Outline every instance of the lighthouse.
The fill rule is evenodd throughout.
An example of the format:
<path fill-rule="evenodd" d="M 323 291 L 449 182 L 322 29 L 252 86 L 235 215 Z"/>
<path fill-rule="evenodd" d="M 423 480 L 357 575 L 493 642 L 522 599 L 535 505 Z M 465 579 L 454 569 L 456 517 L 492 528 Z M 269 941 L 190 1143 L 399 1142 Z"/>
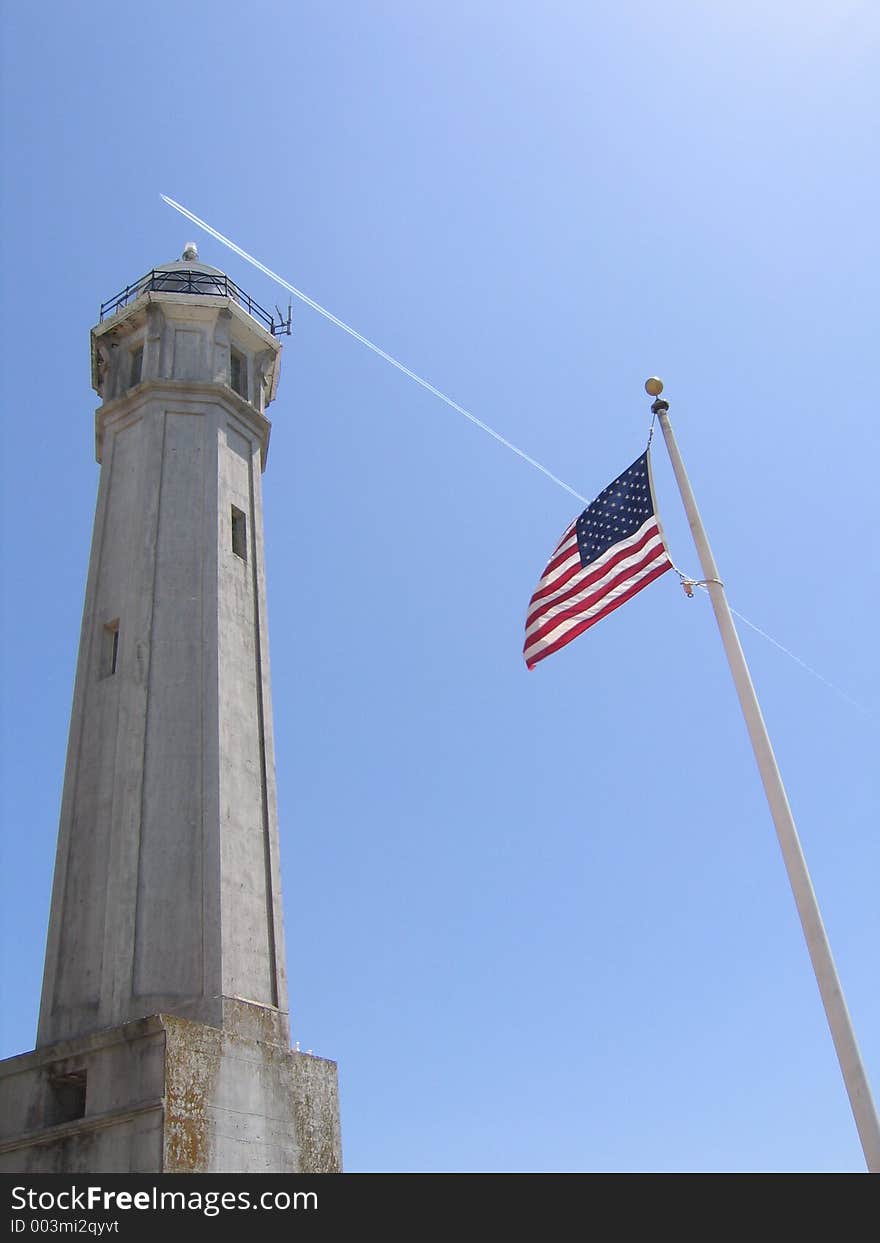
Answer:
<path fill-rule="evenodd" d="M 48 1172 L 328 1172 L 342 1168 L 336 1065 L 291 1049 L 281 892 L 266 600 L 261 479 L 267 463 L 271 425 L 266 412 L 278 389 L 282 336 L 291 321 L 267 313 L 224 273 L 201 262 L 191 242 L 178 260 L 156 267 L 104 304 L 91 336 L 92 382 L 101 400 L 95 416 L 95 449 L 100 475 L 74 690 L 36 1050 L 0 1063 L 0 1170 Z"/>

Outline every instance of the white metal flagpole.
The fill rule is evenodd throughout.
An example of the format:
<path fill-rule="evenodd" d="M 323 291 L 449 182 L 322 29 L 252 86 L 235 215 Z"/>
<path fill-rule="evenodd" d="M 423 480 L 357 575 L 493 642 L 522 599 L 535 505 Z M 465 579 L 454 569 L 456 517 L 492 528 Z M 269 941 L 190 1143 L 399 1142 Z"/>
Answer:
<path fill-rule="evenodd" d="M 696 547 L 772 816 L 849 1099 L 869 1172 L 880 1172 L 880 1125 L 857 1043 L 782 780 L 724 590 L 668 416 L 669 403 L 660 397 L 664 385 L 654 376 L 646 382 L 645 389 L 655 400 L 650 408 L 659 420 Z"/>

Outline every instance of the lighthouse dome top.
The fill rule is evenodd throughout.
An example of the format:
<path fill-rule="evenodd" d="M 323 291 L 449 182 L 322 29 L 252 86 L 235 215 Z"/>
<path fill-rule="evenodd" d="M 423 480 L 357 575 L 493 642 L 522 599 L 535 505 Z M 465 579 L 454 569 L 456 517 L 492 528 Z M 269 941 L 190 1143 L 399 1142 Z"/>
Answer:
<path fill-rule="evenodd" d="M 151 288 L 168 292 L 178 292 L 205 295 L 231 296 L 238 302 L 237 288 L 222 270 L 199 261 L 198 247 L 194 241 L 187 241 L 180 258 L 154 268 Z"/>

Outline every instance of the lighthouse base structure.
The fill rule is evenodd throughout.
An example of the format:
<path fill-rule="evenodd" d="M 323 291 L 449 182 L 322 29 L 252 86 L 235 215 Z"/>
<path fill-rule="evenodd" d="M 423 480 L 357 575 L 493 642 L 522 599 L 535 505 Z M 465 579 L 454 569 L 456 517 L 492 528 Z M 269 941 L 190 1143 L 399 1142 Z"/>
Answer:
<path fill-rule="evenodd" d="M 0 1173 L 332 1173 L 342 1171 L 336 1063 L 243 1032 L 241 1021 L 233 1031 L 160 1014 L 58 1043 L 0 1062 Z M 255 1034 L 259 1029 L 262 1008 L 238 1001 L 239 1009 L 250 1013 Z"/>

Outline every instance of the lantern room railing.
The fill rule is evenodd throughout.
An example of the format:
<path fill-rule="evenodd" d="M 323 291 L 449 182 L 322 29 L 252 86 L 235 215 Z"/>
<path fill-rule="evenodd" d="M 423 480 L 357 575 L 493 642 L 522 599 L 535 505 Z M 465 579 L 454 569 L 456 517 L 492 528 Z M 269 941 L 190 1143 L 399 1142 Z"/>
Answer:
<path fill-rule="evenodd" d="M 218 296 L 231 298 L 235 301 L 273 335 L 291 334 L 292 311 L 289 305 L 286 317 L 276 306 L 277 318 L 269 313 L 225 274 L 194 271 L 186 269 L 154 269 L 101 305 L 100 314 L 101 321 L 115 313 L 148 291 L 181 293 L 204 296 Z"/>

